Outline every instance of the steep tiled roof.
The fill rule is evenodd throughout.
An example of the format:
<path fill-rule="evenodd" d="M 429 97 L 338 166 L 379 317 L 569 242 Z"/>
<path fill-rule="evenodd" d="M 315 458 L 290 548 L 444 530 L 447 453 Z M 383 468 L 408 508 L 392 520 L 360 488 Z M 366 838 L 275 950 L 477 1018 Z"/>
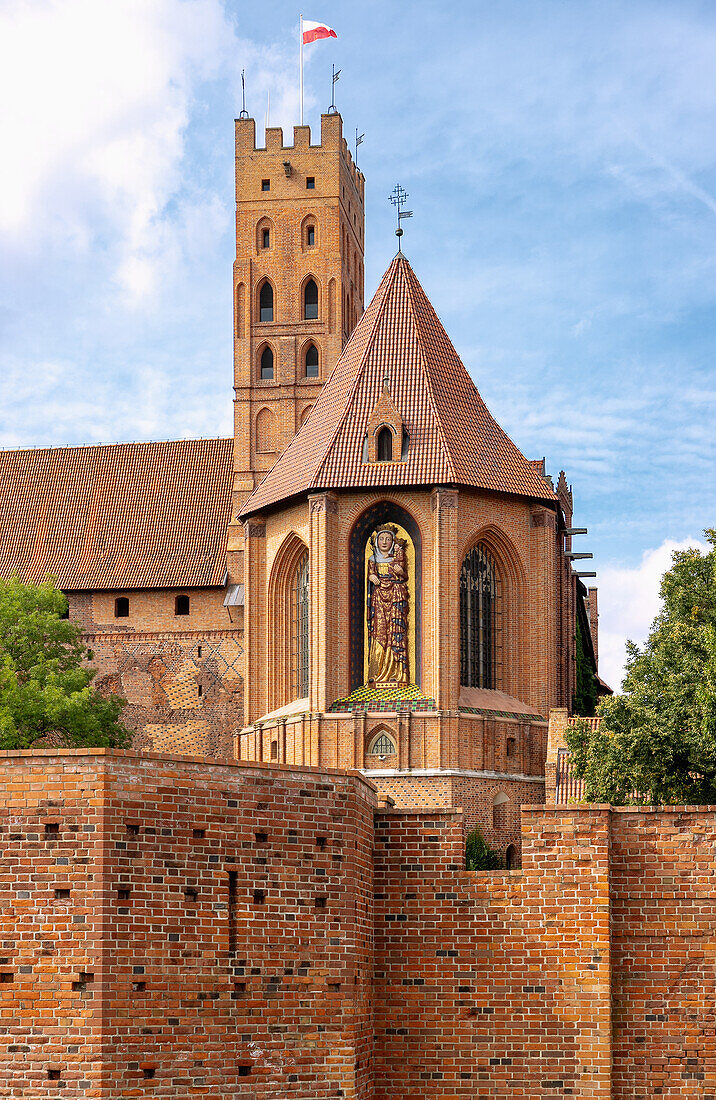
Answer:
<path fill-rule="evenodd" d="M 326 383 L 308 419 L 243 508 L 246 515 L 295 495 L 312 489 L 440 484 L 452 483 L 553 501 L 556 495 L 535 464 L 526 459 L 490 415 L 405 256 L 397 254 Z M 410 437 L 406 462 L 364 463 L 363 445 L 369 418 L 381 395 L 387 372 L 389 393 Z"/>
<path fill-rule="evenodd" d="M 38 581 L 51 573 L 64 590 L 211 586 L 223 584 L 226 566 L 225 545 L 230 509 L 232 474 L 232 439 L 216 439 L 7 451 L 0 453 L 0 575 L 6 577 L 17 571 L 25 581 Z"/>

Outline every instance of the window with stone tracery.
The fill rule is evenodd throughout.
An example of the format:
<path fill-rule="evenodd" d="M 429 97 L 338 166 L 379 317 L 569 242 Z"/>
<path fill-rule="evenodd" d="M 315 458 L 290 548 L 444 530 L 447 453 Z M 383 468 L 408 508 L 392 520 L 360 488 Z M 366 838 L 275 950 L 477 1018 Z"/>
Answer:
<path fill-rule="evenodd" d="M 460 600 L 461 686 L 492 689 L 496 687 L 496 622 L 498 602 L 498 586 L 494 560 L 486 546 L 479 544 L 469 551 L 463 561 L 460 578 Z"/>

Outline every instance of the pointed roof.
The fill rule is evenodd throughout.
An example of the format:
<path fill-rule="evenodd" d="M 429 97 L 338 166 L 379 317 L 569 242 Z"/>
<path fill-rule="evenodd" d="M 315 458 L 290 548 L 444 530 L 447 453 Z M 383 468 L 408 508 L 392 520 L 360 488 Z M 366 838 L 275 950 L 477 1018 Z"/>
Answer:
<path fill-rule="evenodd" d="M 388 268 L 376 293 L 339 358 L 304 425 L 245 504 L 241 512 L 246 516 L 303 492 L 323 489 L 454 484 L 553 501 L 556 495 L 536 464 L 527 460 L 490 415 L 404 254 L 398 253 Z M 387 370 L 389 393 L 410 437 L 406 461 L 387 463 L 364 462 L 364 444 L 368 423 L 382 393 Z"/>

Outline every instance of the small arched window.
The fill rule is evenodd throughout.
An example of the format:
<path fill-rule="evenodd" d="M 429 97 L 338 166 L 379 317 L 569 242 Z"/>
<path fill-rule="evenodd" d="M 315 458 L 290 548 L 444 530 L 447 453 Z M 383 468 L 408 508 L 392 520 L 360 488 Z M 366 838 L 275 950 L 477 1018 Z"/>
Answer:
<path fill-rule="evenodd" d="M 318 319 L 318 288 L 316 283 L 313 279 L 309 279 L 305 285 L 304 290 L 304 319 Z"/>
<path fill-rule="evenodd" d="M 500 793 L 495 796 L 493 803 L 493 828 L 505 828 L 507 824 L 507 818 L 509 798 L 506 794 Z"/>
<path fill-rule="evenodd" d="M 116 618 L 129 617 L 129 599 L 126 597 L 118 597 L 115 599 L 114 612 Z"/>
<path fill-rule="evenodd" d="M 376 451 L 378 462 L 388 462 L 392 461 L 393 455 L 393 438 L 391 429 L 385 425 L 378 431 Z"/>
<path fill-rule="evenodd" d="M 274 319 L 274 295 L 273 288 L 270 282 L 265 281 L 260 288 L 259 299 L 259 314 L 261 322 L 272 322 Z"/>
<path fill-rule="evenodd" d="M 175 597 L 175 615 L 178 616 L 189 615 L 190 611 L 190 596 L 183 594 Z"/>
<path fill-rule="evenodd" d="M 396 754 L 396 746 L 394 740 L 387 731 L 383 730 L 377 734 L 369 745 L 368 754 L 382 757 Z"/>
<path fill-rule="evenodd" d="M 506 865 L 506 869 L 510 870 L 519 868 L 519 860 L 516 846 L 511 844 L 507 847 L 505 861 Z"/>
<path fill-rule="evenodd" d="M 274 357 L 272 349 L 267 345 L 261 353 L 260 362 L 260 376 L 262 380 L 272 380 L 274 377 Z"/>
<path fill-rule="evenodd" d="M 305 377 L 310 378 L 317 378 L 319 375 L 319 355 L 318 350 L 314 344 L 310 344 L 306 352 L 305 359 Z"/>
<path fill-rule="evenodd" d="M 496 572 L 492 557 L 485 546 L 479 544 L 468 552 L 463 561 L 460 578 L 460 612 L 461 686 L 492 689 L 496 688 L 495 665 L 495 625 L 497 594 Z"/>

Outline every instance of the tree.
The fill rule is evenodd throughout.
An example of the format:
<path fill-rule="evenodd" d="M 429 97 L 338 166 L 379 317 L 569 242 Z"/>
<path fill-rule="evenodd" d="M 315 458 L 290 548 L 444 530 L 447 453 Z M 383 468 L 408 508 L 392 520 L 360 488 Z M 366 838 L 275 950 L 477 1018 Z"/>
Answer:
<path fill-rule="evenodd" d="M 674 553 L 671 567 L 663 576 L 660 591 L 662 606 L 643 649 L 629 642 L 623 693 L 603 700 L 598 707 L 601 726 L 593 731 L 588 722 L 578 722 L 566 734 L 575 773 L 584 778 L 586 800 L 616 804 L 650 803 L 716 804 L 716 531 L 708 530 L 705 534 L 712 548 L 704 554 L 695 548 Z"/>
<path fill-rule="evenodd" d="M 119 717 L 125 701 L 119 698 L 106 699 L 90 686 L 95 674 L 86 664 L 94 656 L 82 642 L 80 628 L 67 619 L 67 600 L 50 579 L 40 585 L 24 584 L 15 576 L 8 580 L 0 580 L 0 749 L 26 749 L 38 743 L 76 747 L 126 745 L 130 735 L 120 724 Z"/>
<path fill-rule="evenodd" d="M 474 829 L 466 836 L 466 845 L 465 862 L 466 870 L 489 870 L 502 868 L 504 864 L 498 852 L 490 848 L 478 829 Z"/>

